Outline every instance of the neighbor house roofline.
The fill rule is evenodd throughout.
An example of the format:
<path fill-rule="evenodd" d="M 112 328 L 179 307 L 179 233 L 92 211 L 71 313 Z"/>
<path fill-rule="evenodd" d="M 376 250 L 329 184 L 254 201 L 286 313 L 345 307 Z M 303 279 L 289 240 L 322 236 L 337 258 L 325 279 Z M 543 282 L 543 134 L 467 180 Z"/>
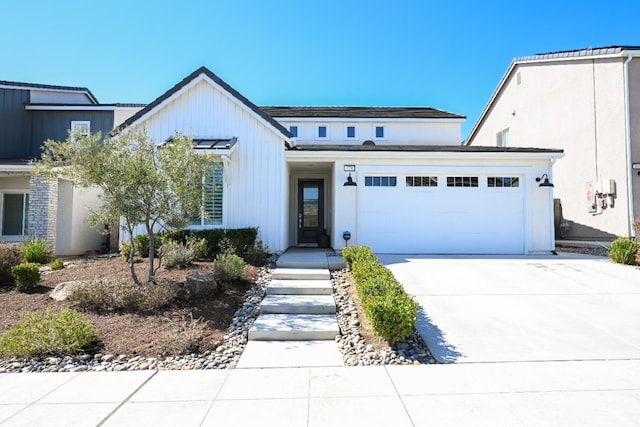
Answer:
<path fill-rule="evenodd" d="M 205 67 L 200 67 L 170 89 L 150 103 L 144 108 L 128 119 L 115 129 L 111 134 L 116 134 L 134 123 L 147 117 L 153 110 L 161 105 L 203 74 L 205 76 L 219 86 L 245 106 L 284 137 L 287 142 L 291 142 L 292 134 L 272 117 L 250 101 L 236 90 L 211 71 Z"/>
<path fill-rule="evenodd" d="M 84 93 L 95 105 L 99 103 L 97 99 L 88 88 L 82 87 L 77 87 L 53 85 L 18 82 L 6 81 L 0 80 L 0 88 L 9 89 L 32 89 L 45 91 L 68 92 Z"/>
<path fill-rule="evenodd" d="M 118 109 L 137 108 L 142 108 L 146 106 L 146 104 L 127 104 L 123 103 L 105 104 L 53 104 L 32 103 L 24 105 L 26 110 L 37 111 L 78 111 L 82 110 L 89 111 L 113 111 Z"/>
<path fill-rule="evenodd" d="M 522 64 L 584 60 L 591 58 L 605 59 L 608 58 L 621 58 L 640 55 L 640 46 L 610 46 L 606 47 L 602 47 L 572 50 L 551 52 L 519 57 L 514 58 L 507 70 L 500 80 L 497 86 L 463 144 L 469 145 L 479 128 L 485 120 L 487 115 L 504 86 L 515 69 Z"/>
<path fill-rule="evenodd" d="M 362 106 L 261 106 L 260 108 L 273 117 L 280 118 L 338 118 L 342 119 L 355 118 L 390 119 L 454 119 L 458 120 L 465 119 L 466 116 L 430 107 L 422 107 Z"/>

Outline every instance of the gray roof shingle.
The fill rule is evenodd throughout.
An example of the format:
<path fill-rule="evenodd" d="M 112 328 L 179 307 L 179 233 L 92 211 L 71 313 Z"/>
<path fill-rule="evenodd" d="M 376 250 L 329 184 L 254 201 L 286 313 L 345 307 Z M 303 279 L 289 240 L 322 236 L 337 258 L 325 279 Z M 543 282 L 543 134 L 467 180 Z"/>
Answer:
<path fill-rule="evenodd" d="M 261 109 L 273 117 L 280 118 L 311 118 L 315 117 L 320 118 L 407 118 L 430 119 L 465 119 L 466 116 L 453 113 L 429 107 L 377 107 L 355 106 L 260 106 Z"/>

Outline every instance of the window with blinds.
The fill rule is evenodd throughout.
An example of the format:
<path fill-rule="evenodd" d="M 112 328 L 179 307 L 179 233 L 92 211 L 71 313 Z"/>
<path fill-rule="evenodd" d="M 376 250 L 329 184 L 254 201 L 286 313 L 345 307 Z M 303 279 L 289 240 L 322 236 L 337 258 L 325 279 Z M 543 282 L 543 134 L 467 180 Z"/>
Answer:
<path fill-rule="evenodd" d="M 203 215 L 194 219 L 191 224 L 204 226 L 211 225 L 223 225 L 223 163 L 215 163 L 209 167 L 203 179 Z"/>

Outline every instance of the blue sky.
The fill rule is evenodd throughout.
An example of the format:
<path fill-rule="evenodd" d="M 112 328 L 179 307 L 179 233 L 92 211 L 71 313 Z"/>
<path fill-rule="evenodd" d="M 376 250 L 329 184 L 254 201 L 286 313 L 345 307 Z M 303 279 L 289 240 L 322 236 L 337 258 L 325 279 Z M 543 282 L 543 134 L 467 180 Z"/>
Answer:
<path fill-rule="evenodd" d="M 287 1 L 209 0 L 156 1 L 114 0 L 105 2 L 36 0 L 4 3 L 0 31 L 0 80 L 88 87 L 102 103 L 129 102 L 147 104 L 203 64 L 257 105 L 340 105 L 429 106 L 467 115 L 462 137 L 467 134 L 513 58 L 543 52 L 613 45 L 640 45 L 640 34 L 636 20 L 640 13 L 638 0 L 581 1 L 543 0 L 532 2 L 397 0 L 393 1 L 359 0 Z"/>

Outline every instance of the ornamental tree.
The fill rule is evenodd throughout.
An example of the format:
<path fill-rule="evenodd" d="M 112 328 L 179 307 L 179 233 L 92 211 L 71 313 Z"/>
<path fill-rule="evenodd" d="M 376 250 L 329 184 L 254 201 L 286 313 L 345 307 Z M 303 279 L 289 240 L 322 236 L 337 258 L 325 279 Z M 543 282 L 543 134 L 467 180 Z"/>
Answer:
<path fill-rule="evenodd" d="M 120 223 L 122 229 L 128 233 L 132 249 L 135 226 L 143 225 L 149 238 L 149 253 L 148 282 L 155 282 L 154 258 L 155 254 L 155 234 L 162 229 L 181 228 L 189 225 L 191 217 L 202 215 L 202 178 L 206 168 L 214 159 L 209 155 L 198 153 L 194 150 L 191 138 L 179 133 L 174 134 L 168 143 L 158 145 L 142 130 L 127 129 L 119 134 L 102 139 L 100 133 L 83 136 L 73 133 L 64 141 L 47 140 L 44 144 L 41 158 L 35 162 L 36 173 L 51 177 L 64 177 L 80 187 L 96 187 L 102 190 L 100 208 L 91 209 L 87 223 L 92 226 L 107 223 Z M 134 268 L 133 249 L 129 258 L 131 276 L 135 283 L 140 284 Z"/>

